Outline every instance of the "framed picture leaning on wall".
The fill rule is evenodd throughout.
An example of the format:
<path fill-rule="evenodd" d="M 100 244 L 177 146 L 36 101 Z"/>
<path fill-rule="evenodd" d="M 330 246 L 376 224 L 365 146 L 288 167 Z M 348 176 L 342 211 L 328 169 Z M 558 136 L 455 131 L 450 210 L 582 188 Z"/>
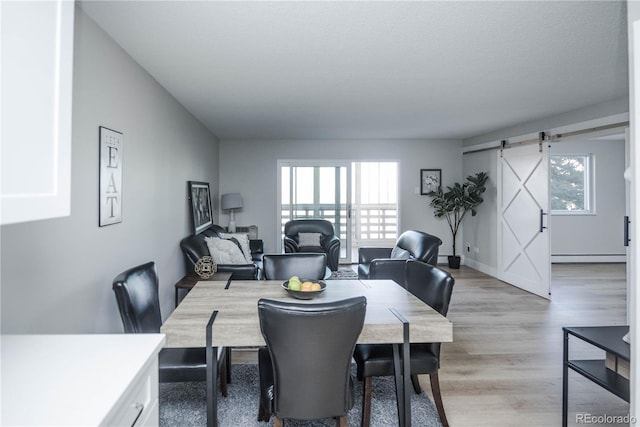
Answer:
<path fill-rule="evenodd" d="M 188 195 L 189 203 L 191 208 L 192 216 L 193 233 L 198 234 L 210 227 L 212 224 L 212 216 L 211 197 L 209 183 L 193 181 L 188 181 Z"/>

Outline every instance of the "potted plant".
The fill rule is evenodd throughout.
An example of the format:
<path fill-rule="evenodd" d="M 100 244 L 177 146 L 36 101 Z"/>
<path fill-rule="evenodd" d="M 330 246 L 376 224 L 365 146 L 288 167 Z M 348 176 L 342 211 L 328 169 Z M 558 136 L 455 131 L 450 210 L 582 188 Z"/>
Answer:
<path fill-rule="evenodd" d="M 482 194 L 486 189 L 485 185 L 489 175 L 485 172 L 480 172 L 467 177 L 464 183 L 456 183 L 451 187 L 447 187 L 447 191 L 443 191 L 441 187 L 426 194 L 432 198 L 430 205 L 434 208 L 434 215 L 439 218 L 445 217 L 452 233 L 453 241 L 453 255 L 448 257 L 449 267 L 454 268 L 459 268 L 460 262 L 460 257 L 456 253 L 456 237 L 460 226 L 467 212 L 471 211 L 472 216 L 476 216 L 477 212 L 475 208 L 483 202 Z"/>

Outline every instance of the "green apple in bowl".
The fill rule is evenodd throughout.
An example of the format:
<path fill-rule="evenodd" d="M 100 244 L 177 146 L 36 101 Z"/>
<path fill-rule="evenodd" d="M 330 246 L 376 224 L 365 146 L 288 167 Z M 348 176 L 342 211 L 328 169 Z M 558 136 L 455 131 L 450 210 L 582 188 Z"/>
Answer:
<path fill-rule="evenodd" d="M 289 279 L 288 284 L 288 289 L 295 291 L 300 291 L 301 289 L 302 283 L 298 276 L 293 276 Z"/>

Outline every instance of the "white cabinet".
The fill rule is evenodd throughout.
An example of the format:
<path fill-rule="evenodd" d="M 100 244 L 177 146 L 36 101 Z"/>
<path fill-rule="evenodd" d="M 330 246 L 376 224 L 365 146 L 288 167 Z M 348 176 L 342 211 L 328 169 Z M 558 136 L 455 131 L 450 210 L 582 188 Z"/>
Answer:
<path fill-rule="evenodd" d="M 119 334 L 111 335 L 0 335 L 1 369 L 1 402 L 0 425 L 26 426 L 157 426 L 159 422 L 158 395 L 158 354 L 164 343 L 164 334 Z"/>
<path fill-rule="evenodd" d="M 156 357 L 152 364 L 148 365 L 146 369 L 142 370 L 127 392 L 122 395 L 119 401 L 101 423 L 104 426 L 156 426 L 159 424 L 158 411 L 158 363 Z"/>
<path fill-rule="evenodd" d="M 5 224 L 65 216 L 70 215 L 72 87 L 74 18 L 75 2 L 67 0 L 49 1 L 0 1 L 1 34 L 0 39 L 1 69 L 0 164 L 1 204 L 0 223 Z"/>

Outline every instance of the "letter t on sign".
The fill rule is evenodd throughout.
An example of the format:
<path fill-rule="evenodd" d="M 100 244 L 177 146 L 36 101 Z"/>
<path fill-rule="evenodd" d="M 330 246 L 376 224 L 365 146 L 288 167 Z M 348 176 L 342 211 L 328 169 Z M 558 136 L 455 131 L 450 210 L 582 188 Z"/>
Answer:
<path fill-rule="evenodd" d="M 104 226 L 122 222 L 122 160 L 123 134 L 119 132 L 100 126 L 99 131 L 100 171 L 100 181 L 99 226 Z"/>

